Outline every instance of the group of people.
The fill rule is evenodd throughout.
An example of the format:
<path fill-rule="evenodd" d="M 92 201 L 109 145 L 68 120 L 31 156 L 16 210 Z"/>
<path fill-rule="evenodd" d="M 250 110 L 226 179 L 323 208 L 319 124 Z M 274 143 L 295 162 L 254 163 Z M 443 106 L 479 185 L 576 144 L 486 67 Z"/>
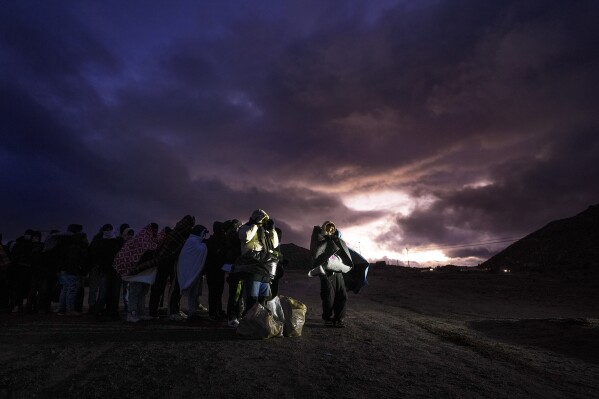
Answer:
<path fill-rule="evenodd" d="M 90 241 L 80 224 L 70 224 L 65 232 L 52 231 L 43 242 L 41 232 L 32 230 L 7 245 L 0 245 L 0 307 L 9 312 L 53 312 L 52 302 L 58 302 L 57 315 L 80 316 L 83 310 L 84 282 L 88 284 L 88 310 L 98 321 L 119 320 L 121 297 L 126 311 L 126 320 L 130 322 L 160 318 L 159 309 L 167 304 L 166 316 L 171 320 L 192 322 L 200 321 L 199 312 L 207 310 L 209 319 L 227 322 L 229 326 L 236 327 L 247 311 L 257 303 L 263 305 L 278 294 L 278 283 L 284 273 L 284 259 L 279 246 L 283 233 L 264 210 L 256 209 L 244 225 L 236 219 L 213 223 L 211 232 L 204 225 L 196 224 L 194 216 L 186 215 L 173 227 L 160 228 L 155 222 L 149 224 L 136 233 L 128 224 L 122 224 L 117 231 L 111 224 L 104 224 Z M 313 230 L 310 248 L 314 264 L 309 276 L 319 276 L 321 280 L 322 318 L 327 325 L 343 327 L 347 294 L 342 274 L 353 268 L 351 253 L 333 223 L 328 221 Z M 204 280 L 208 288 L 208 309 L 199 303 Z M 181 298 L 187 298 L 187 311 L 180 310 Z M 229 284 L 228 297 L 224 305 L 223 298 L 225 283 Z"/>

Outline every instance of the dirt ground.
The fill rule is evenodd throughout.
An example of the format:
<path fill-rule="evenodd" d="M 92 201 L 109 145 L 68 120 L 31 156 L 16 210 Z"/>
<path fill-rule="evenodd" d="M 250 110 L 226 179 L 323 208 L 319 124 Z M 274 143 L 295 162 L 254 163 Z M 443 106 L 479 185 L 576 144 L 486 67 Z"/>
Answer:
<path fill-rule="evenodd" d="M 9 398 L 204 398 L 326 398 L 331 397 L 354 398 L 488 398 L 599 398 L 599 284 L 596 279 L 570 279 L 539 275 L 498 275 L 466 272 L 448 273 L 401 273 L 394 270 L 373 270 L 370 275 L 370 284 L 357 295 L 350 293 L 346 329 L 325 327 L 320 319 L 319 281 L 297 271 L 288 271 L 281 282 L 280 294 L 298 299 L 309 307 L 302 337 L 261 340 L 243 340 L 223 323 L 210 322 L 194 325 L 160 319 L 133 324 L 122 321 L 97 324 L 92 317 L 68 318 L 52 315 L 0 314 L 0 397 Z"/>

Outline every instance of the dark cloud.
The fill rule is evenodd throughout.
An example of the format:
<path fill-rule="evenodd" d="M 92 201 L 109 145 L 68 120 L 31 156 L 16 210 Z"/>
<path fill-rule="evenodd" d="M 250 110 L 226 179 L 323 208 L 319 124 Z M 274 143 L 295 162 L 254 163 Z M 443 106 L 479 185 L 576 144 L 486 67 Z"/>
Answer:
<path fill-rule="evenodd" d="M 254 208 L 265 208 L 285 230 L 285 239 L 306 246 L 312 226 L 333 218 L 341 227 L 364 226 L 386 219 L 387 227 L 368 236 L 387 250 L 472 243 L 525 234 L 555 218 L 569 216 L 598 201 L 596 162 L 599 158 L 596 120 L 599 56 L 596 2 L 486 2 L 462 0 L 427 2 L 338 2 L 191 4 L 179 10 L 161 5 L 37 2 L 32 7 L 12 2 L 0 16 L 0 48 L 3 96 L 0 110 L 4 123 L 0 145 L 2 186 L 10 186 L 14 195 L 2 197 L 2 209 L 11 209 L 10 218 L 2 218 L 5 238 L 35 224 L 55 225 L 79 219 L 93 226 L 124 221 L 141 227 L 150 220 L 172 225 L 188 212 L 204 223 L 231 218 L 246 219 Z M 409 195 L 414 204 L 410 212 L 394 209 L 355 210 L 346 205 L 352 195 L 386 190 Z M 485 258 L 486 246 L 444 250 L 447 255 L 458 260 Z"/>

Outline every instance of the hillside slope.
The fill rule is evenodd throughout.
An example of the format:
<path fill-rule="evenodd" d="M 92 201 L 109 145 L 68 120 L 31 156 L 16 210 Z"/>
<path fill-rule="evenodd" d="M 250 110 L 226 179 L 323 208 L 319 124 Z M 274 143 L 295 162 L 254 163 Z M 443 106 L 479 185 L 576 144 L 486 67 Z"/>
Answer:
<path fill-rule="evenodd" d="M 569 218 L 554 221 L 511 245 L 479 266 L 493 270 L 509 269 L 513 271 L 542 271 L 565 272 L 584 271 L 599 272 L 599 204 L 595 204 L 577 215 Z"/>

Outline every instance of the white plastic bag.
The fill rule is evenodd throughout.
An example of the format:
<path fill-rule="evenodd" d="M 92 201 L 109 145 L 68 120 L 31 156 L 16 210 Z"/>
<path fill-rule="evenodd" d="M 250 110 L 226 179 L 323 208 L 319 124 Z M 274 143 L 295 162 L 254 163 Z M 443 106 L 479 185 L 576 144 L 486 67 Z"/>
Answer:
<path fill-rule="evenodd" d="M 272 314 L 275 319 L 280 322 L 284 324 L 285 320 L 285 316 L 284 313 L 279 296 L 277 296 L 267 302 L 266 303 L 266 307 Z M 279 336 L 282 337 L 283 335 L 283 330 L 282 328 Z"/>

